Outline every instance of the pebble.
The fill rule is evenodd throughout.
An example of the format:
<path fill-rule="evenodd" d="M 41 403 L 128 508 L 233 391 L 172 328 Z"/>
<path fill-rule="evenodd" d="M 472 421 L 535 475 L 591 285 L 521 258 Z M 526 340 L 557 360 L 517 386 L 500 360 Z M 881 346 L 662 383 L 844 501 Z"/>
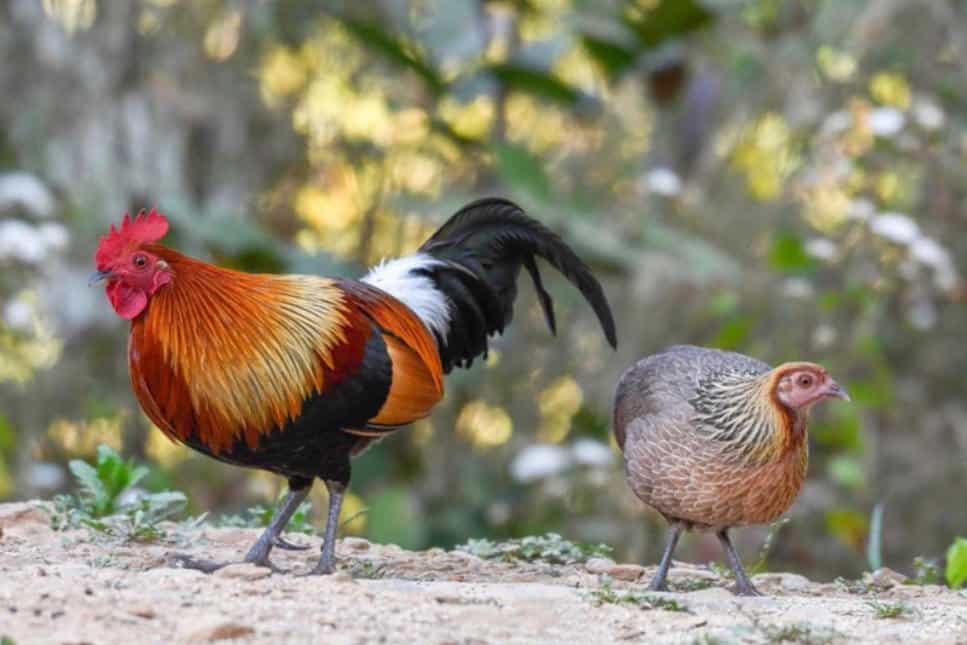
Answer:
<path fill-rule="evenodd" d="M 154 609 L 146 605 L 138 605 L 129 608 L 127 611 L 131 615 L 147 619 L 152 619 L 156 617 L 156 613 Z"/>
<path fill-rule="evenodd" d="M 239 563 L 226 566 L 214 572 L 213 577 L 236 579 L 251 581 L 265 578 L 271 575 L 272 571 L 266 567 L 262 567 L 249 563 Z"/>
<path fill-rule="evenodd" d="M 607 573 L 612 567 L 616 566 L 616 562 L 608 558 L 597 557 L 597 558 L 589 558 L 585 564 L 585 570 L 590 573 L 595 574 L 600 574 Z"/>
<path fill-rule="evenodd" d="M 235 622 L 218 620 L 194 624 L 189 623 L 185 628 L 186 640 L 192 642 L 212 642 L 222 640 L 233 639 L 251 635 L 255 631 L 252 627 Z"/>
<path fill-rule="evenodd" d="M 364 538 L 354 537 L 346 537 L 341 540 L 341 546 L 346 549 L 354 551 L 365 551 L 370 549 L 370 542 Z"/>
<path fill-rule="evenodd" d="M 886 567 L 882 567 L 871 573 L 864 574 L 863 581 L 881 589 L 889 589 L 895 586 L 903 584 L 907 581 L 907 576 Z"/>
<path fill-rule="evenodd" d="M 606 574 L 617 580 L 630 581 L 635 581 L 642 577 L 646 569 L 642 566 L 634 564 L 617 564 L 607 569 Z"/>

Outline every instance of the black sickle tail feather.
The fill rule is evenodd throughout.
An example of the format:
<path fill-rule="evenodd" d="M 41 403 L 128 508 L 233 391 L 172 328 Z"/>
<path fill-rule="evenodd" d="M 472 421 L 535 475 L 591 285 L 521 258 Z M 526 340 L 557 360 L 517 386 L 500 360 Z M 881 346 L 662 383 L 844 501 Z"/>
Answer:
<path fill-rule="evenodd" d="M 422 245 L 419 251 L 435 258 L 438 262 L 420 269 L 451 302 L 449 327 L 445 338 L 438 338 L 444 370 L 448 373 L 454 366 L 467 367 L 480 354 L 486 355 L 488 335 L 502 332 L 512 319 L 517 279 L 522 266 L 530 275 L 547 323 L 552 333 L 556 332 L 553 302 L 543 285 L 535 259 L 539 256 L 560 272 L 579 289 L 594 311 L 610 345 L 616 347 L 616 331 L 611 309 L 599 283 L 590 270 L 561 238 L 538 222 L 525 215 L 522 209 L 511 201 L 499 198 L 485 198 L 468 204 L 455 214 Z"/>

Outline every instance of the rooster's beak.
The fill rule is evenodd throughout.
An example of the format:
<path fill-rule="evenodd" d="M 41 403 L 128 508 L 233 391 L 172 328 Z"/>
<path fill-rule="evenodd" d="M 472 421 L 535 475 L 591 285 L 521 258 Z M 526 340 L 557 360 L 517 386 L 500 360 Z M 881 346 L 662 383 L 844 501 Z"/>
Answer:
<path fill-rule="evenodd" d="M 843 400 L 849 402 L 851 398 L 847 391 L 834 380 L 830 379 L 827 384 L 824 393 L 825 396 L 842 399 Z"/>
<path fill-rule="evenodd" d="M 95 285 L 111 277 L 111 271 L 96 271 L 89 276 L 88 286 L 90 287 Z"/>

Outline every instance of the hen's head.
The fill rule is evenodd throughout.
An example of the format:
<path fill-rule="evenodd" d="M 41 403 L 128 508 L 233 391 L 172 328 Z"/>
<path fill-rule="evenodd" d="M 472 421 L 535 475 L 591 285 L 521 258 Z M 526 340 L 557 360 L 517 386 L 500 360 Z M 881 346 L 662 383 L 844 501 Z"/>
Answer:
<path fill-rule="evenodd" d="M 775 395 L 779 402 L 791 409 L 803 409 L 825 398 L 837 398 L 849 400 L 849 396 L 844 388 L 831 378 L 825 369 L 818 364 L 802 362 L 803 363 L 788 363 L 777 368 L 773 382 L 775 387 Z"/>
<path fill-rule="evenodd" d="M 102 236 L 94 257 L 97 270 L 91 277 L 90 284 L 106 281 L 106 295 L 119 316 L 129 320 L 138 316 L 146 307 L 151 296 L 173 279 L 168 263 L 144 247 L 161 239 L 168 231 L 168 220 L 153 208 L 148 214 L 142 211 L 133 219 L 126 212 L 119 227 L 112 225 L 107 235 Z"/>

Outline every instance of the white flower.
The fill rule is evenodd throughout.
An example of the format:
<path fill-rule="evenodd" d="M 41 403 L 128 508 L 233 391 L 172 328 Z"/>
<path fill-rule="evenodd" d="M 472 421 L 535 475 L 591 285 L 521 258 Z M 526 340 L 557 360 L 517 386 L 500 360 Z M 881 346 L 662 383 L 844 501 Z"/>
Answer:
<path fill-rule="evenodd" d="M 607 444 L 587 438 L 582 438 L 573 442 L 571 446 L 571 453 L 575 462 L 582 465 L 602 467 L 610 465 L 615 455 Z"/>
<path fill-rule="evenodd" d="M 55 202 L 50 192 L 42 182 L 34 175 L 24 172 L 8 172 L 0 175 L 0 211 L 13 208 L 18 206 L 37 217 L 47 217 L 51 215 L 54 209 Z"/>
<path fill-rule="evenodd" d="M 651 170 L 646 176 L 645 181 L 648 191 L 667 197 L 673 197 L 679 195 L 682 189 L 682 182 L 675 172 L 667 168 L 662 167 Z"/>
<path fill-rule="evenodd" d="M 942 128 L 945 122 L 945 114 L 942 108 L 935 103 L 925 98 L 919 98 L 914 101 L 912 109 L 913 116 L 918 125 L 925 130 L 930 131 L 934 131 Z"/>
<path fill-rule="evenodd" d="M 24 331 L 31 329 L 33 318 L 33 309 L 30 304 L 18 298 L 8 302 L 3 309 L 3 319 L 7 326 L 12 329 Z"/>
<path fill-rule="evenodd" d="M 801 278 L 789 278 L 783 282 L 782 290 L 784 295 L 791 298 L 802 299 L 808 299 L 813 297 L 814 291 L 812 284 L 808 280 Z"/>
<path fill-rule="evenodd" d="M 806 252 L 813 257 L 826 261 L 832 261 L 835 257 L 837 253 L 837 247 L 833 242 L 826 238 L 814 238 L 807 241 L 805 248 Z"/>
<path fill-rule="evenodd" d="M 872 232 L 888 240 L 898 244 L 909 245 L 921 236 L 917 223 L 908 215 L 892 212 L 884 212 L 873 218 L 870 227 Z"/>
<path fill-rule="evenodd" d="M 66 247 L 69 238 L 67 230 L 64 226 L 58 223 L 45 223 L 37 227 L 20 220 L 13 219 L 0 221 L 0 260 L 11 258 L 25 263 L 36 264 L 41 262 L 54 250 L 61 250 Z"/>
<path fill-rule="evenodd" d="M 892 137 L 899 133 L 904 127 L 906 119 L 905 115 L 899 110 L 893 107 L 880 107 L 872 110 L 869 115 L 868 122 L 871 131 L 877 136 L 887 138 Z"/>
<path fill-rule="evenodd" d="M 851 201 L 848 206 L 845 214 L 848 219 L 859 221 L 866 221 L 870 219 L 875 212 L 875 206 L 870 200 L 859 198 Z"/>
<path fill-rule="evenodd" d="M 38 228 L 37 232 L 42 241 L 47 245 L 48 249 L 57 250 L 62 250 L 66 248 L 69 241 L 69 234 L 67 228 L 59 223 L 51 222 L 41 224 Z"/>
<path fill-rule="evenodd" d="M 938 268 L 951 266 L 952 262 L 949 253 L 939 243 L 932 239 L 924 236 L 920 236 L 910 246 L 910 252 L 913 258 L 925 265 L 938 269 Z"/>
<path fill-rule="evenodd" d="M 570 456 L 565 448 L 552 444 L 533 444 L 523 449 L 513 460 L 510 467 L 512 476 L 519 482 L 527 483 L 547 478 L 560 472 L 570 465 Z"/>

